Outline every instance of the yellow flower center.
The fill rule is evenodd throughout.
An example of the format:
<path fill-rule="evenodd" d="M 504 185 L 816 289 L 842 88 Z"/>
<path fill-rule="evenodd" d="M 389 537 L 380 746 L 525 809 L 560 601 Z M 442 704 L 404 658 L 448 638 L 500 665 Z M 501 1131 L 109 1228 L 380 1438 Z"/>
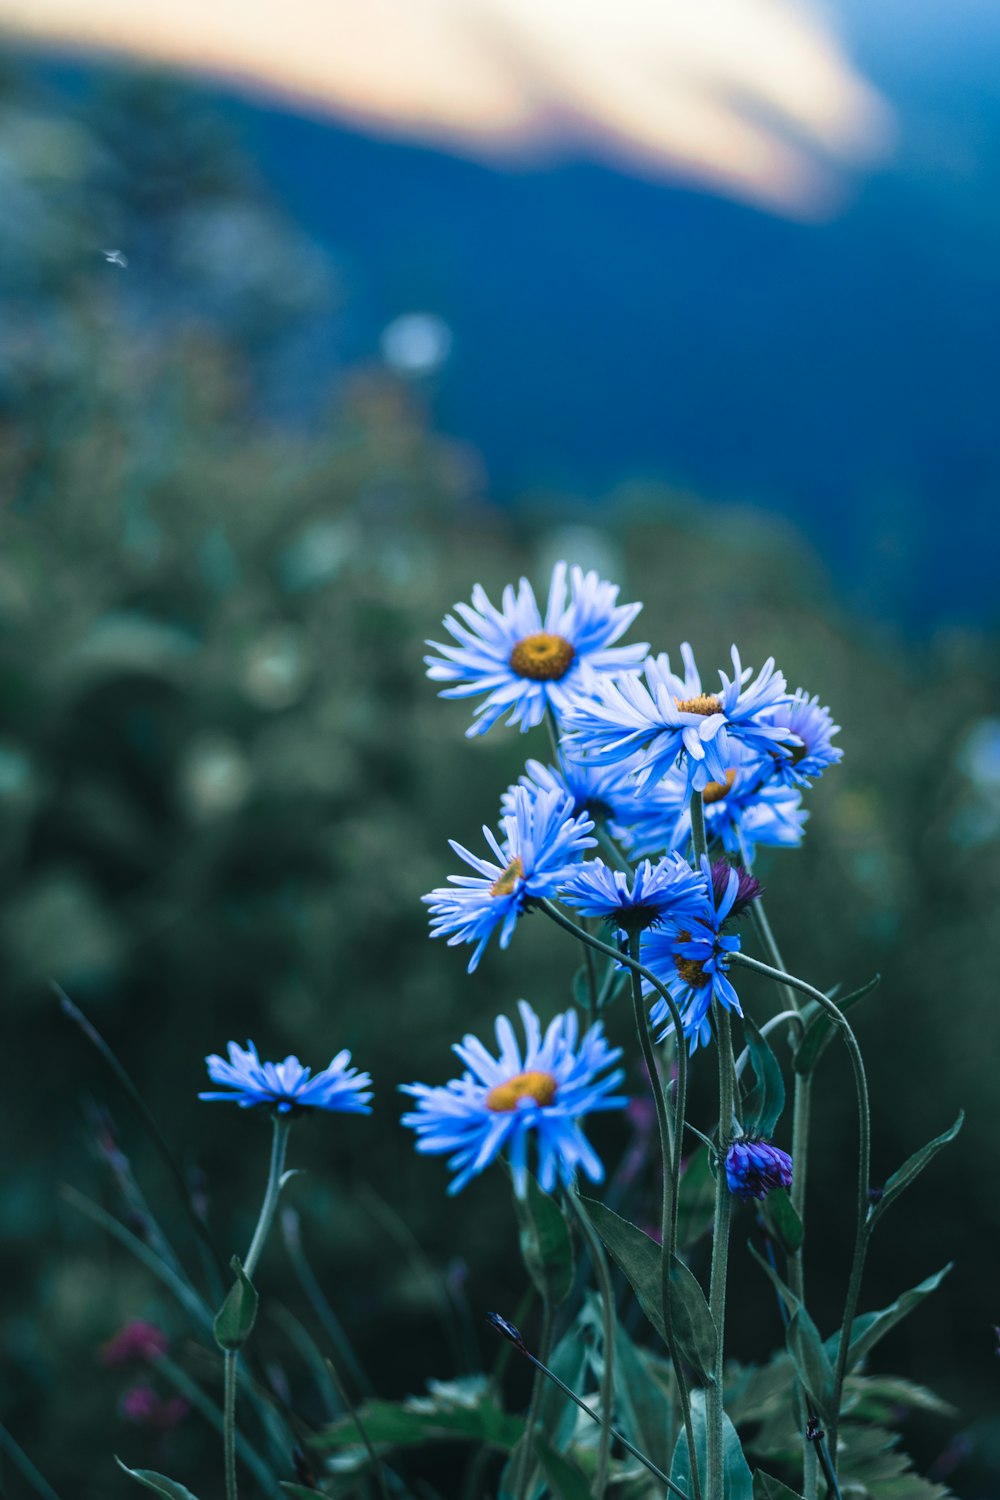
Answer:
<path fill-rule="evenodd" d="M 522 879 L 524 874 L 522 862 L 519 856 L 515 856 L 503 872 L 490 886 L 490 895 L 497 897 L 513 894 L 517 887 L 518 881 Z"/>
<path fill-rule="evenodd" d="M 553 681 L 563 678 L 575 659 L 576 652 L 572 644 L 559 634 L 542 631 L 524 637 L 514 645 L 509 658 L 509 665 L 516 674 L 522 677 L 539 681 Z"/>
<path fill-rule="evenodd" d="M 733 767 L 726 770 L 725 784 L 714 781 L 708 782 L 701 792 L 704 805 L 710 805 L 725 799 L 728 794 L 732 789 L 736 779 L 736 771 Z"/>
<path fill-rule="evenodd" d="M 687 985 L 698 990 L 710 982 L 710 976 L 705 973 L 702 962 L 674 954 L 674 961 L 677 972 Z M 678 934 L 678 941 L 682 943 L 690 942 L 691 936 L 689 932 L 683 931 Z"/>
<path fill-rule="evenodd" d="M 523 1098 L 531 1098 L 544 1107 L 552 1103 L 557 1090 L 556 1080 L 549 1074 L 541 1071 L 526 1071 L 489 1090 L 486 1099 L 487 1108 L 495 1112 L 513 1112 Z"/>
<path fill-rule="evenodd" d="M 682 700 L 674 698 L 679 711 L 705 716 L 709 716 L 722 712 L 723 704 L 717 696 L 702 693 L 694 697 Z"/>

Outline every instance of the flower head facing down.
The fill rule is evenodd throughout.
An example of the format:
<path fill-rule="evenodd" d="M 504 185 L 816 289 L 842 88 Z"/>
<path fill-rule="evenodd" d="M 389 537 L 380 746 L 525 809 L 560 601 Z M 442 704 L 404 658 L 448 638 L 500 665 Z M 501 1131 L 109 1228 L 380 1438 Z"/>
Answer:
<path fill-rule="evenodd" d="M 643 936 L 640 957 L 645 966 L 657 975 L 676 1003 L 692 1052 L 711 1040 L 710 1010 L 713 1000 L 742 1016 L 739 998 L 728 976 L 730 956 L 741 948 L 740 937 L 724 933 L 725 922 L 731 917 L 739 895 L 742 873 L 730 868 L 724 888 L 717 888 L 706 855 L 700 861 L 706 892 L 699 909 L 669 919 L 663 928 L 652 929 Z M 660 1039 L 672 1030 L 669 1009 L 661 995 L 651 1009 L 650 1018 L 655 1025 L 668 1022 Z M 646 980 L 643 987 L 647 995 L 656 992 Z"/>
<path fill-rule="evenodd" d="M 603 918 L 625 933 L 634 933 L 663 922 L 666 917 L 688 910 L 695 911 L 703 904 L 705 892 L 704 876 L 695 871 L 678 853 L 663 856 L 655 866 L 645 859 L 637 865 L 631 878 L 623 871 L 610 869 L 600 858 L 584 863 L 574 870 L 561 889 L 561 898 L 579 909 L 583 916 Z"/>
<path fill-rule="evenodd" d="M 741 1199 L 763 1200 L 770 1191 L 777 1187 L 790 1189 L 792 1182 L 792 1157 L 769 1142 L 749 1136 L 735 1140 L 727 1152 L 725 1160 L 726 1179 L 730 1192 Z"/>
<path fill-rule="evenodd" d="M 474 971 L 493 932 L 499 928 L 501 949 L 507 947 L 517 922 L 531 898 L 540 899 L 554 895 L 568 870 L 596 840 L 590 836 L 594 823 L 586 816 L 573 817 L 571 797 L 559 788 L 532 791 L 520 785 L 510 792 L 512 811 L 501 818 L 502 844 L 486 825 L 482 831 L 495 859 L 483 859 L 451 840 L 452 849 L 479 874 L 475 876 L 449 876 L 451 885 L 438 888 L 422 898 L 429 905 L 432 937 L 447 935 L 449 947 L 463 942 L 476 944 L 468 969 Z"/>
<path fill-rule="evenodd" d="M 509 710 L 508 722 L 527 730 L 540 723 L 548 707 L 560 718 L 578 696 L 591 694 L 601 678 L 637 669 L 648 649 L 646 642 L 622 648 L 614 645 L 639 613 L 641 604 L 617 605 L 618 588 L 575 566 L 569 572 L 569 600 L 567 596 L 567 565 L 560 561 L 553 570 L 545 616 L 541 616 L 531 585 L 523 577 L 516 593 L 510 584 L 504 589 L 501 608 L 497 610 L 479 584 L 473 589 L 472 604 L 456 603 L 457 618 L 449 614 L 443 623 L 457 645 L 428 642 L 441 655 L 425 657 L 430 678 L 456 684 L 441 690 L 441 697 L 464 698 L 485 694 L 467 734 L 483 734 Z"/>
<path fill-rule="evenodd" d="M 584 1135 L 580 1121 L 590 1113 L 626 1107 L 627 1098 L 612 1094 L 624 1076 L 621 1067 L 608 1071 L 621 1055 L 621 1048 L 609 1048 L 599 1021 L 578 1040 L 578 1023 L 574 1010 L 555 1017 L 543 1035 L 537 1015 L 523 1000 L 518 1007 L 526 1039 L 523 1051 L 508 1018 L 499 1016 L 494 1027 L 500 1055 L 495 1058 L 477 1038 L 468 1035 L 452 1048 L 468 1070 L 459 1078 L 437 1087 L 417 1084 L 401 1087 L 417 1101 L 417 1108 L 403 1117 L 403 1124 L 416 1131 L 418 1152 L 449 1155 L 449 1166 L 456 1174 L 448 1190 L 454 1195 L 502 1153 L 508 1159 L 517 1195 L 523 1198 L 527 1189 L 529 1138 L 535 1136 L 538 1181 L 548 1193 L 560 1182 L 569 1185 L 578 1166 L 593 1183 L 603 1180 L 603 1166 Z"/>
<path fill-rule="evenodd" d="M 225 1086 L 223 1092 L 201 1092 L 198 1098 L 209 1101 L 223 1100 L 237 1102 L 243 1109 L 269 1105 L 281 1115 L 316 1109 L 334 1112 L 371 1114 L 371 1075 L 350 1067 L 351 1053 L 345 1049 L 335 1056 L 327 1068 L 315 1075 L 292 1055 L 279 1063 L 261 1062 L 253 1041 L 248 1041 L 246 1050 L 233 1041 L 228 1044 L 229 1062 L 215 1054 L 205 1059 L 212 1082 Z"/>

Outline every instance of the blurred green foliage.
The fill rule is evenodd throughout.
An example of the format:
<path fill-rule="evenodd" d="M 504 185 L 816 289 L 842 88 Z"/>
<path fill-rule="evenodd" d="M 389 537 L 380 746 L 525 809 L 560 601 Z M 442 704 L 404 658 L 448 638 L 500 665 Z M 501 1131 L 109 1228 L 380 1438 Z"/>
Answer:
<path fill-rule="evenodd" d="M 417 1159 L 398 1125 L 397 1083 L 450 1075 L 449 1044 L 525 994 L 544 1014 L 566 1005 L 576 955 L 539 921 L 523 923 L 506 957 L 492 951 L 470 979 L 463 954 L 428 942 L 421 896 L 455 868 L 447 837 L 473 843 L 527 754 L 546 755 L 545 741 L 499 730 L 469 743 L 466 707 L 439 702 L 422 674 L 422 643 L 476 580 L 494 594 L 525 570 L 541 585 L 557 555 L 597 566 L 647 605 L 638 625 L 657 651 L 691 638 L 701 661 L 776 657 L 793 685 L 819 692 L 841 724 L 845 759 L 813 794 L 805 849 L 761 860 L 772 917 L 789 966 L 815 983 L 853 988 L 881 969 L 884 981 L 856 1022 L 872 1074 L 877 1179 L 967 1107 L 963 1138 L 895 1209 L 874 1244 L 862 1307 L 877 1307 L 954 1255 L 960 1270 L 928 1308 L 890 1337 L 877 1364 L 931 1385 L 972 1417 L 988 1412 L 995 1373 L 996 1110 L 1000 770 L 982 751 L 996 688 L 996 642 L 952 634 L 916 651 L 838 610 L 818 560 L 776 519 L 636 484 L 585 510 L 569 497 L 538 494 L 502 511 L 488 500 L 475 456 L 428 427 L 424 394 L 375 367 L 346 371 L 317 432 L 269 416 L 267 380 L 303 326 L 335 309 L 336 272 L 267 203 L 246 163 L 189 99 L 149 80 L 120 80 L 69 116 L 9 76 L 3 86 L 0 146 L 20 211 L 4 252 L 12 290 L 0 337 L 0 480 L 5 498 L 0 556 L 0 965 L 5 978 L 2 1419 L 59 1490 L 81 1498 L 130 1493 L 111 1452 L 218 1487 L 216 1438 L 196 1415 L 170 1433 L 132 1427 L 116 1414 L 124 1377 L 99 1365 L 99 1346 L 130 1316 L 162 1320 L 188 1370 L 217 1391 L 220 1371 L 195 1348 L 161 1286 L 59 1196 L 67 1181 L 142 1230 L 143 1210 L 106 1168 L 112 1138 L 193 1268 L 198 1254 L 165 1174 L 121 1092 L 84 1036 L 56 1011 L 52 977 L 85 1009 L 125 1063 L 199 1190 L 225 1253 L 245 1247 L 266 1173 L 267 1123 L 197 1101 L 205 1056 L 233 1037 L 322 1066 L 343 1045 L 376 1080 L 376 1116 L 321 1120 L 296 1130 L 291 1161 L 309 1172 L 289 1190 L 316 1275 L 381 1395 L 396 1398 L 434 1378 L 472 1373 L 496 1353 L 481 1311 L 517 1307 L 524 1285 L 504 1179 L 490 1176 L 449 1201 L 442 1164 Z M 811 1167 L 806 1273 L 820 1326 L 838 1317 L 849 1251 L 854 1167 L 853 1104 L 846 1061 L 832 1049 L 824 1060 Z M 754 1265 L 735 1267 L 734 1355 L 750 1359 L 781 1342 L 774 1306 Z M 304 1382 L 288 1322 L 263 1310 L 257 1337 L 278 1381 Z M 275 1240 L 257 1278 L 270 1299 L 308 1317 L 286 1250 Z M 927 1463 L 949 1443 L 950 1424 L 937 1417 L 906 1440 Z M 597 1140 L 612 1160 L 626 1144 L 626 1127 L 610 1120 Z M 971 1463 L 985 1467 L 997 1435 L 982 1427 Z M 746 994 L 760 1016 L 776 999 L 751 981 Z M 129 267 L 105 262 L 100 248 L 122 244 Z M 300 1398 L 311 1420 L 323 1417 L 309 1386 Z"/>

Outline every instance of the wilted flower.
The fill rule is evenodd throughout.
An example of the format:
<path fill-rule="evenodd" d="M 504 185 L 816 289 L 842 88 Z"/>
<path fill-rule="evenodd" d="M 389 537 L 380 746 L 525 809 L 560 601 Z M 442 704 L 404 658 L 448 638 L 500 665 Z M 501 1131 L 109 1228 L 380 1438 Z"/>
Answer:
<path fill-rule="evenodd" d="M 570 572 L 571 598 L 567 605 L 567 565 L 560 561 L 553 571 L 544 623 L 528 580 L 522 578 L 517 594 L 509 584 L 504 590 L 501 610 L 495 608 L 479 584 L 473 590 L 472 607 L 461 602 L 454 607 L 461 619 L 448 615 L 443 623 L 458 645 L 427 642 L 442 654 L 425 658 L 430 678 L 458 684 L 441 690 L 441 697 L 464 698 L 486 693 L 467 735 L 483 733 L 510 709 L 508 722 L 529 729 L 540 723 L 548 706 L 560 717 L 577 697 L 593 692 L 601 678 L 636 669 L 648 650 L 647 642 L 625 647 L 613 646 L 641 610 L 641 604 L 616 606 L 618 588 L 575 566 Z"/>
<path fill-rule="evenodd" d="M 509 1159 L 516 1193 L 523 1198 L 527 1188 L 528 1139 L 536 1135 L 537 1176 L 544 1191 L 552 1191 L 558 1180 L 570 1185 L 578 1165 L 592 1182 L 603 1180 L 603 1166 L 584 1135 L 579 1121 L 589 1113 L 626 1107 L 627 1099 L 610 1093 L 624 1078 L 622 1069 L 605 1072 L 621 1055 L 621 1048 L 609 1048 L 598 1021 L 578 1040 L 578 1022 L 574 1010 L 557 1016 L 542 1035 L 538 1017 L 524 1000 L 518 1005 L 526 1040 L 523 1055 L 509 1019 L 500 1016 L 494 1024 L 500 1057 L 494 1058 L 477 1038 L 468 1035 L 452 1048 L 469 1070 L 438 1088 L 416 1083 L 401 1088 L 417 1100 L 417 1109 L 403 1117 L 402 1123 L 418 1132 L 417 1151 L 435 1154 L 450 1153 L 449 1167 L 457 1173 L 448 1190 L 455 1194 L 503 1152 Z"/>
<path fill-rule="evenodd" d="M 334 1112 L 370 1113 L 370 1075 L 350 1067 L 351 1053 L 345 1049 L 336 1055 L 326 1069 L 312 1076 L 310 1068 L 303 1066 L 295 1056 L 288 1056 L 282 1063 L 261 1062 L 253 1041 L 248 1041 L 246 1051 L 233 1041 L 228 1044 L 229 1062 L 216 1054 L 205 1058 L 211 1080 L 225 1086 L 226 1092 L 201 1092 L 198 1098 L 210 1101 L 236 1101 L 242 1109 L 272 1105 L 281 1115 L 316 1108 Z"/>
<path fill-rule="evenodd" d="M 453 840 L 450 846 L 479 876 L 449 876 L 452 885 L 436 889 L 422 898 L 430 908 L 432 938 L 448 934 L 448 945 L 476 943 L 468 969 L 474 971 L 491 935 L 499 927 L 501 948 L 507 947 L 517 922 L 531 898 L 540 899 L 554 895 L 570 867 L 597 840 L 589 836 L 594 825 L 587 816 L 572 817 L 570 798 L 558 789 L 530 792 L 522 786 L 511 789 L 513 811 L 501 819 L 502 845 L 487 826 L 482 829 L 496 862 L 476 856 Z"/>
<path fill-rule="evenodd" d="M 749 1135 L 734 1141 L 727 1153 L 725 1160 L 726 1180 L 731 1193 L 740 1198 L 762 1200 L 775 1187 L 790 1189 L 792 1182 L 792 1159 L 788 1154 L 767 1141 Z"/>

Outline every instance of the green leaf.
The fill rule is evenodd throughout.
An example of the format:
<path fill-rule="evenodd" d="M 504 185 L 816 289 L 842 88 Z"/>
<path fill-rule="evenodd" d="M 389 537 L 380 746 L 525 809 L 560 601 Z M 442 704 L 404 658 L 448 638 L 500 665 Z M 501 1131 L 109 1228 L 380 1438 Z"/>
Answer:
<path fill-rule="evenodd" d="M 536 1433 L 533 1446 L 535 1455 L 557 1500 L 590 1500 L 590 1484 L 579 1467 L 568 1458 L 554 1450 L 540 1433 Z"/>
<path fill-rule="evenodd" d="M 885 1183 L 880 1199 L 871 1205 L 868 1215 L 868 1224 L 871 1229 L 891 1203 L 909 1186 L 942 1148 L 956 1138 L 964 1123 L 964 1111 L 960 1111 L 959 1116 L 951 1127 L 911 1155 L 904 1163 Z"/>
<path fill-rule="evenodd" d="M 871 1424 L 860 1425 L 844 1422 L 838 1434 L 839 1479 L 845 1495 L 872 1497 L 876 1500 L 947 1500 L 951 1492 L 944 1486 L 923 1478 L 913 1471 L 911 1460 L 905 1452 L 899 1451 L 899 1434 Z"/>
<path fill-rule="evenodd" d="M 753 1500 L 802 1500 L 801 1496 L 782 1482 L 758 1469 L 754 1474 L 752 1493 Z"/>
<path fill-rule="evenodd" d="M 615 1401 L 619 1410 L 621 1431 L 649 1458 L 662 1469 L 669 1470 L 673 1431 L 676 1421 L 668 1388 L 660 1380 L 648 1351 L 636 1346 L 619 1323 L 615 1337 Z"/>
<path fill-rule="evenodd" d="M 953 1262 L 949 1262 L 945 1267 L 899 1297 L 887 1308 L 855 1318 L 852 1325 L 847 1365 L 848 1371 L 859 1364 L 882 1337 L 935 1291 L 952 1268 Z M 831 1360 L 836 1363 L 841 1335 L 840 1331 L 825 1342 Z"/>
<path fill-rule="evenodd" d="M 636 1227 L 597 1201 L 583 1198 L 582 1203 L 609 1253 L 630 1282 L 646 1317 L 666 1342 L 666 1334 L 662 1306 L 661 1247 Z M 671 1264 L 670 1285 L 670 1309 L 673 1332 L 682 1353 L 705 1384 L 711 1384 L 716 1335 L 715 1326 L 699 1283 L 683 1263 L 675 1256 Z"/>
<path fill-rule="evenodd" d="M 822 1419 L 829 1424 L 835 1420 L 834 1401 L 835 1378 L 833 1365 L 816 1326 L 804 1306 L 800 1304 L 791 1316 L 786 1331 L 786 1344 L 803 1385 L 812 1398 Z"/>
<path fill-rule="evenodd" d="M 141 1485 L 169 1500 L 197 1500 L 193 1493 L 181 1484 L 153 1471 L 145 1469 L 136 1470 L 128 1467 L 116 1456 L 115 1460 L 121 1470 L 134 1479 Z"/>
<path fill-rule="evenodd" d="M 700 1239 L 711 1227 L 714 1215 L 715 1195 L 715 1181 L 712 1173 L 708 1149 L 698 1149 L 690 1157 L 681 1175 L 678 1206 L 678 1247 L 684 1251 Z"/>
<path fill-rule="evenodd" d="M 788 1254 L 795 1254 L 802 1245 L 804 1232 L 802 1222 L 785 1188 L 778 1187 L 771 1190 L 763 1201 L 760 1207 L 761 1215 L 768 1230 Z"/>
<path fill-rule="evenodd" d="M 213 1327 L 216 1343 L 225 1351 L 236 1351 L 244 1345 L 255 1323 L 259 1299 L 255 1288 L 243 1269 L 238 1257 L 234 1255 L 229 1262 L 236 1279 L 214 1321 Z"/>
<path fill-rule="evenodd" d="M 752 1477 L 736 1431 L 728 1417 L 723 1412 L 723 1494 L 715 1500 L 753 1500 Z M 691 1414 L 696 1458 L 703 1496 L 707 1494 L 707 1420 L 706 1393 L 700 1389 L 691 1392 Z M 670 1474 L 671 1480 L 690 1497 L 694 1494 L 690 1456 L 686 1435 L 682 1427 L 676 1441 Z"/>
<path fill-rule="evenodd" d="M 432 1397 L 414 1398 L 398 1403 L 377 1400 L 366 1403 L 357 1413 L 373 1445 L 408 1446 L 428 1441 L 452 1439 L 484 1444 L 510 1452 L 523 1435 L 526 1427 L 525 1418 L 503 1412 L 492 1400 L 485 1396 L 477 1403 L 467 1405 L 444 1403 Z M 323 1430 L 315 1440 L 317 1447 L 338 1448 L 357 1445 L 360 1437 L 357 1424 L 350 1415 L 345 1415 Z"/>
<path fill-rule="evenodd" d="M 572 1240 L 569 1225 L 561 1209 L 553 1198 L 542 1190 L 533 1176 L 529 1176 L 525 1199 L 514 1198 L 520 1229 L 520 1247 L 525 1266 L 535 1286 L 543 1298 L 554 1308 L 566 1298 L 573 1286 L 575 1267 Z"/>
<path fill-rule="evenodd" d="M 802 1039 L 793 1057 L 793 1067 L 801 1074 L 807 1074 L 813 1070 L 837 1029 L 836 1024 L 825 1009 L 819 1009 L 807 1025 Z M 880 975 L 876 975 L 872 980 L 837 1003 L 837 1007 L 843 1014 L 857 1004 L 875 989 L 880 982 Z"/>
<path fill-rule="evenodd" d="M 759 1101 L 755 1106 L 753 1113 L 744 1120 L 744 1128 L 747 1133 L 757 1133 L 769 1140 L 783 1110 L 785 1101 L 785 1089 L 780 1067 L 771 1048 L 754 1021 L 746 1014 L 743 1021 L 751 1062 L 758 1085 L 757 1093 Z"/>
<path fill-rule="evenodd" d="M 589 1344 L 584 1338 L 579 1318 L 559 1342 L 548 1361 L 549 1367 L 571 1390 L 582 1395 L 589 1362 Z M 546 1433 L 558 1450 L 568 1446 L 576 1426 L 578 1410 L 554 1382 L 546 1381 L 542 1390 L 539 1411 L 539 1429 Z"/>

